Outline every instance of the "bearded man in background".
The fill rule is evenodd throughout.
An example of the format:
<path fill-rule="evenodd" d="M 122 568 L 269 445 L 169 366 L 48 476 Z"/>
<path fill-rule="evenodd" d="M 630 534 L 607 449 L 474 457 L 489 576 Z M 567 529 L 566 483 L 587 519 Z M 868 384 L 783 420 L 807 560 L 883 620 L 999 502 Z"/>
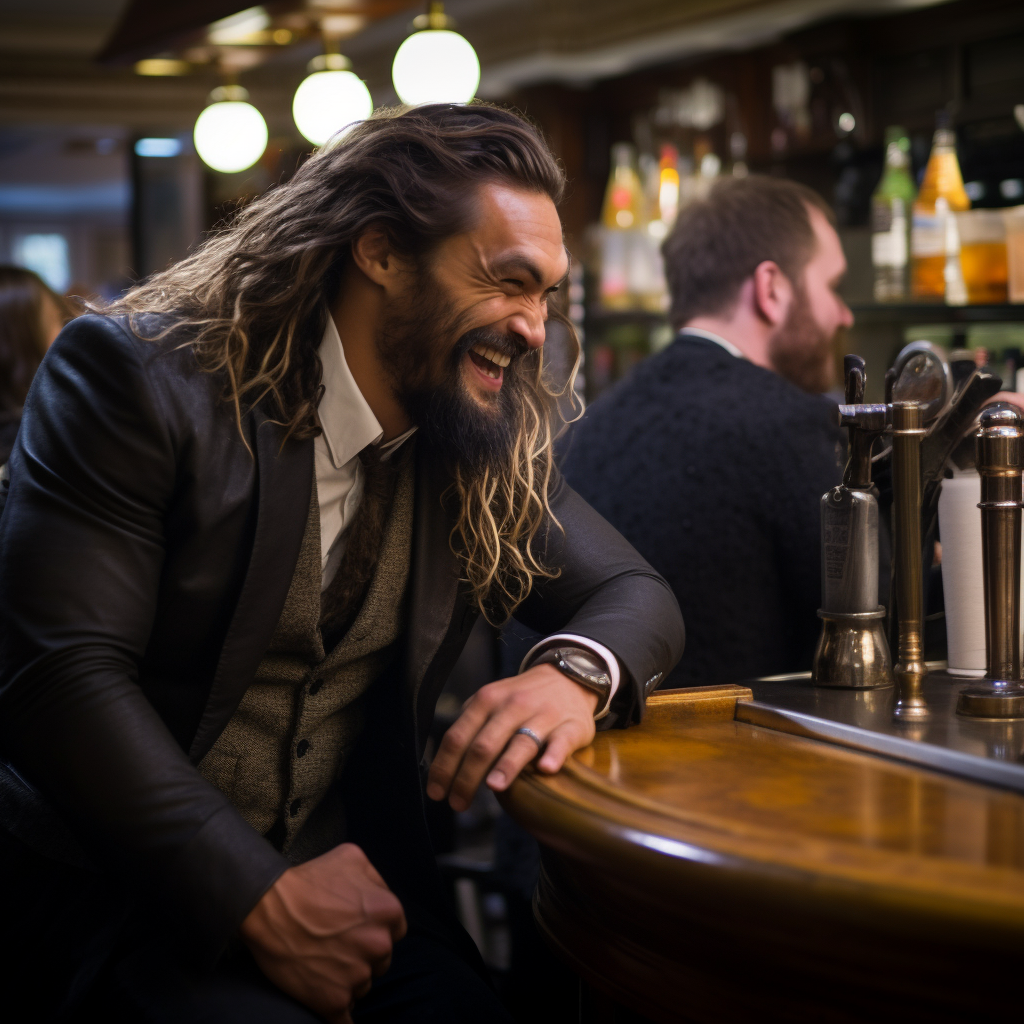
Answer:
<path fill-rule="evenodd" d="M 515 675 L 482 688 L 446 735 L 426 777 L 425 795 L 464 810 L 481 782 L 502 791 L 531 760 L 550 773 L 593 736 L 595 716 L 628 724 L 682 652 L 682 620 L 668 585 L 561 481 L 551 459 L 554 390 L 541 372 L 547 303 L 568 272 L 557 209 L 564 178 L 539 135 L 518 116 L 494 108 L 440 105 L 378 115 L 314 157 L 185 261 L 133 289 L 105 315 L 78 318 L 60 335 L 35 380 L 10 466 L 10 492 L 0 524 L 0 779 L 5 930 L 20 946 L 3 964 L 8 998 L 23 992 L 38 1020 L 56 1003 L 65 1018 L 141 1021 L 501 1020 L 505 1015 L 483 978 L 483 964 L 445 902 L 425 828 L 420 761 L 437 696 L 478 614 L 500 623 L 514 611 L 546 636 Z"/>
<path fill-rule="evenodd" d="M 686 655 L 663 685 L 685 687 L 809 669 L 820 630 L 820 497 L 840 481 L 845 445 L 834 402 L 822 395 L 833 383 L 839 332 L 852 325 L 852 314 L 838 292 L 847 266 L 831 210 L 818 194 L 794 181 L 754 176 L 722 180 L 705 198 L 683 209 L 663 249 L 676 340 L 597 400 L 571 431 L 562 468 L 567 480 L 630 541 L 673 586 L 689 630 Z"/>

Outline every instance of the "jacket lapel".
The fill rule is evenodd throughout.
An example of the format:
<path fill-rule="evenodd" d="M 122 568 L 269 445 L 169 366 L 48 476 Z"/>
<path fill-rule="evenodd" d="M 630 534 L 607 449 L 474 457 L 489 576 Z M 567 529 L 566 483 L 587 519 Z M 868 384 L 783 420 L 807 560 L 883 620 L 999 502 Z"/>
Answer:
<path fill-rule="evenodd" d="M 295 569 L 308 513 L 313 477 L 313 440 L 284 442 L 284 428 L 270 422 L 260 410 L 253 411 L 258 484 L 258 505 L 251 559 L 221 652 L 206 707 L 190 748 L 190 759 L 197 764 L 213 745 L 235 710 L 252 680 L 279 619 Z"/>
<path fill-rule="evenodd" d="M 449 479 L 422 437 L 417 443 L 416 492 L 412 560 L 409 635 L 406 651 L 406 683 L 413 708 L 418 708 L 421 690 L 431 667 L 452 625 L 459 596 L 458 562 L 451 550 L 449 540 L 453 522 L 443 506 L 442 496 Z"/>

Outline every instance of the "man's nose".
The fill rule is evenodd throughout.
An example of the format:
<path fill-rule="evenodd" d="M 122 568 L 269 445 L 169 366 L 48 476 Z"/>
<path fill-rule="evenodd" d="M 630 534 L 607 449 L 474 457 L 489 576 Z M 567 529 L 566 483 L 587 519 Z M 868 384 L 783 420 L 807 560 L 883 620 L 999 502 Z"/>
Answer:
<path fill-rule="evenodd" d="M 507 325 L 510 332 L 519 335 L 530 348 L 540 348 L 544 343 L 546 335 L 544 318 L 540 310 L 530 310 L 517 313 L 510 318 Z"/>

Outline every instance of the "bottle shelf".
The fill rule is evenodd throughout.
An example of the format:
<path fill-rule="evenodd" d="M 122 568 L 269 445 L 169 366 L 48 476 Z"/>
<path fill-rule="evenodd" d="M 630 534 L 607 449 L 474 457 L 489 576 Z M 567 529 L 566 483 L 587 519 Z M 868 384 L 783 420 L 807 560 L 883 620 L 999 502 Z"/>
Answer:
<path fill-rule="evenodd" d="M 879 324 L 942 324 L 1005 323 L 1024 322 L 1024 303 L 980 304 L 961 306 L 948 306 L 941 303 L 912 302 L 908 303 L 866 303 L 850 304 L 858 327 Z M 589 308 L 586 313 L 584 324 L 590 328 L 611 327 L 623 325 L 657 326 L 667 322 L 667 314 L 636 309 L 614 311 Z"/>
<path fill-rule="evenodd" d="M 598 308 L 589 308 L 586 313 L 584 323 L 588 326 L 599 327 L 638 324 L 646 326 L 656 326 L 667 322 L 667 313 L 639 309 L 627 310 L 606 310 Z"/>
<path fill-rule="evenodd" d="M 851 306 L 858 327 L 876 324 L 960 324 L 1012 322 L 1024 322 L 1024 304 L 1013 304 L 1009 303 L 985 305 L 948 306 L 942 303 L 911 302 L 886 304 L 879 303 L 857 304 Z"/>

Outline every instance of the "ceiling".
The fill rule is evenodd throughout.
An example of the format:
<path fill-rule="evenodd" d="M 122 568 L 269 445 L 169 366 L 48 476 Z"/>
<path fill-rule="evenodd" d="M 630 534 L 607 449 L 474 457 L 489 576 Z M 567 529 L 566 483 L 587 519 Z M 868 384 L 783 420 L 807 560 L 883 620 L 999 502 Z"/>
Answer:
<path fill-rule="evenodd" d="M 841 15 L 866 15 L 932 5 L 943 0 L 447 0 L 446 9 L 477 49 L 482 65 L 481 97 L 498 98 L 522 86 L 546 82 L 561 82 L 581 86 L 643 66 L 715 51 L 745 48 L 763 43 L 815 21 Z M 51 122 L 114 124 L 142 130 L 184 130 L 193 122 L 218 76 L 211 67 L 182 78 L 141 78 L 130 69 L 99 65 L 93 60 L 111 36 L 128 0 L 0 0 L 0 123 Z M 310 58 L 321 51 L 318 40 L 308 39 L 280 49 L 242 78 L 274 130 L 290 133 L 290 98 Z M 376 20 L 343 45 L 357 73 L 367 81 L 377 105 L 396 102 L 390 82 L 390 64 L 397 47 L 409 32 L 410 9 Z M 247 6 L 209 2 L 207 10 Z"/>

